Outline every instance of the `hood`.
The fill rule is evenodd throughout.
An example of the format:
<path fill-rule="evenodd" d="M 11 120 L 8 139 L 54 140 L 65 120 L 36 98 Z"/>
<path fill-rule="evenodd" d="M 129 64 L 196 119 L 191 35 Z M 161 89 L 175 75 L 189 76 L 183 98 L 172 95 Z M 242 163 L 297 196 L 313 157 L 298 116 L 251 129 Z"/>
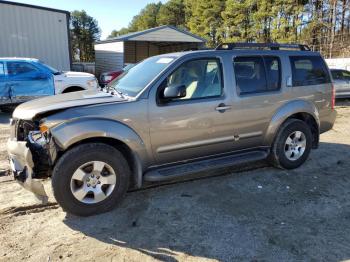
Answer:
<path fill-rule="evenodd" d="M 93 77 L 95 76 L 89 73 L 84 72 L 80 72 L 66 71 L 68 72 L 64 72 L 64 75 L 68 77 Z"/>
<path fill-rule="evenodd" d="M 66 72 L 62 72 L 64 73 L 60 76 L 69 77 L 84 77 L 92 78 L 96 77 L 92 74 L 83 72 L 78 72 L 68 71 Z"/>
<path fill-rule="evenodd" d="M 46 97 L 38 99 L 33 100 L 22 104 L 17 107 L 13 113 L 13 118 L 18 119 L 29 120 L 33 119 L 36 115 L 44 113 L 55 110 L 68 108 L 72 107 L 89 105 L 105 103 L 112 102 L 118 102 L 127 101 L 127 99 L 108 93 L 100 91 L 81 91 L 79 92 L 75 92 Z"/>

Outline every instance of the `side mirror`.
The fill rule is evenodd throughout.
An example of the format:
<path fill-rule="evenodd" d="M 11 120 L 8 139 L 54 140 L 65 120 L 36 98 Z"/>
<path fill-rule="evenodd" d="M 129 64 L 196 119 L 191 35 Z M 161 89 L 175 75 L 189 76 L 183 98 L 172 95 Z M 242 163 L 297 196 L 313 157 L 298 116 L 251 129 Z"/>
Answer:
<path fill-rule="evenodd" d="M 165 88 L 163 93 L 163 97 L 166 99 L 182 98 L 186 96 L 186 86 L 184 85 L 173 85 Z"/>

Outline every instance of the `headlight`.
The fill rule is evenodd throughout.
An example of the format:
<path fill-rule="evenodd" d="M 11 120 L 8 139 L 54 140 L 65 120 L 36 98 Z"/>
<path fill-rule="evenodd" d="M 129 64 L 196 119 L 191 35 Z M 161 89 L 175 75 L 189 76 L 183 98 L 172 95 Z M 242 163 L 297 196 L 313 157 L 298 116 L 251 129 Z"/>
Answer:
<path fill-rule="evenodd" d="M 93 80 L 88 80 L 87 82 L 87 86 L 91 88 L 95 87 L 96 85 L 96 79 L 91 79 Z"/>

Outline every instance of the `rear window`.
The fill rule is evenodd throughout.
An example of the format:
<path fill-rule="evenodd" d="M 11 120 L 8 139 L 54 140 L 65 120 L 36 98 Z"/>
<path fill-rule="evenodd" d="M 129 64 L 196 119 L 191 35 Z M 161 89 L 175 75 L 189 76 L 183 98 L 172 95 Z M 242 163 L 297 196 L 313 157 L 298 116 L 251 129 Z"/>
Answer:
<path fill-rule="evenodd" d="M 292 70 L 292 74 L 293 86 L 300 86 L 315 85 L 322 84 L 330 82 L 330 78 L 326 67 L 321 57 L 317 56 L 291 56 L 290 59 Z"/>

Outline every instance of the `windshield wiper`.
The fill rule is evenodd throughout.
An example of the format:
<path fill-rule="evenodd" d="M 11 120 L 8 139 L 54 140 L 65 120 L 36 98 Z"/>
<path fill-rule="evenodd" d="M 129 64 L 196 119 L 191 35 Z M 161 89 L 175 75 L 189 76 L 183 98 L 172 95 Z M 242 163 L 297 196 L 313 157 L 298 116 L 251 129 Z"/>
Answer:
<path fill-rule="evenodd" d="M 118 93 L 116 94 L 118 94 L 122 97 L 120 98 L 125 98 L 123 93 L 117 89 L 114 90 Z"/>
<path fill-rule="evenodd" d="M 128 98 L 128 95 L 123 93 L 119 90 L 114 88 L 111 88 L 114 90 L 111 90 L 111 93 L 113 96 L 115 91 L 120 97 L 124 99 Z M 111 87 L 110 86 L 107 90 L 108 93 L 109 91 Z"/>

